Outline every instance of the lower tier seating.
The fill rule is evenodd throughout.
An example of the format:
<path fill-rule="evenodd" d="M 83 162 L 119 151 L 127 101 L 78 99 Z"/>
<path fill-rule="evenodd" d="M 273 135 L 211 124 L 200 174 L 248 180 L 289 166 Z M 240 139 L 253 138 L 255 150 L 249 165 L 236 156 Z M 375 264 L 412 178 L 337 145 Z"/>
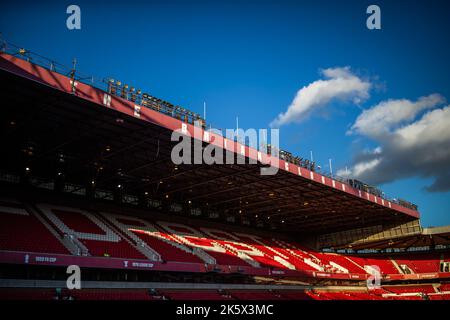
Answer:
<path fill-rule="evenodd" d="M 384 289 L 390 292 L 395 293 L 435 293 L 435 292 L 434 288 L 430 285 L 408 285 L 406 286 L 385 286 Z"/>
<path fill-rule="evenodd" d="M 244 301 L 257 300 L 369 300 L 450 300 L 450 293 L 437 293 L 431 292 L 427 293 L 419 292 L 410 285 L 407 291 L 407 285 L 399 288 L 368 292 L 360 291 L 323 291 L 279 290 L 275 291 L 263 290 L 217 290 L 193 289 L 191 290 L 181 289 L 84 289 L 79 290 L 32 288 L 0 288 L 0 301 L 17 300 L 130 300 L 136 301 L 141 300 L 240 300 Z M 396 291 L 397 293 L 391 293 L 386 296 L 386 292 Z"/>
<path fill-rule="evenodd" d="M 140 300 L 155 300 L 148 290 L 144 289 L 83 289 L 81 290 L 63 290 L 61 295 L 61 299 L 68 300 L 134 300 L 132 301 Z"/>
<path fill-rule="evenodd" d="M 159 290 L 160 293 L 166 297 L 170 298 L 172 300 L 234 300 L 230 295 L 226 293 L 222 293 L 216 290 Z"/>
<path fill-rule="evenodd" d="M 42 253 L 69 254 L 69 252 L 61 243 L 46 227 L 36 216 L 26 210 L 24 207 L 17 203 L 2 201 L 0 205 L 0 250 L 19 251 L 35 252 Z"/>
<path fill-rule="evenodd" d="M 57 294 L 55 289 L 44 289 L 36 288 L 38 289 L 18 288 L 0 288 L 0 301 L 28 300 L 57 300 Z"/>

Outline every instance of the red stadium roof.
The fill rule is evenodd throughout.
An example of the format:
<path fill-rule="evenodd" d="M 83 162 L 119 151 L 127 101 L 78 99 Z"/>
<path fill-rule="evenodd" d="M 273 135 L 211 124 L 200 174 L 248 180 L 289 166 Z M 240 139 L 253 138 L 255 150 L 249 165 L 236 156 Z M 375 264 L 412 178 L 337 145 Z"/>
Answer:
<path fill-rule="evenodd" d="M 54 160 L 63 153 L 67 160 L 65 176 L 67 182 L 85 186 L 95 179 L 96 187 L 108 190 L 120 184 L 126 194 L 145 195 L 157 199 L 181 203 L 184 208 L 199 207 L 204 212 L 218 212 L 222 218 L 233 216 L 238 220 L 255 225 L 259 223 L 292 232 L 321 233 L 375 225 L 394 225 L 419 218 L 419 212 L 382 198 L 356 189 L 347 184 L 280 159 L 278 165 L 280 169 L 275 176 L 261 176 L 259 170 L 264 164 L 205 165 L 174 165 L 170 158 L 172 144 L 170 137 L 172 132 L 183 128 L 193 136 L 194 126 L 177 119 L 126 100 L 79 81 L 74 84 L 69 77 L 7 54 L 0 54 L 1 79 L 6 80 L 1 87 L 3 103 L 1 117 L 7 121 L 1 125 L 8 138 L 5 147 L 11 157 L 0 159 L 1 169 L 18 173 L 26 162 L 23 155 L 30 146 L 33 154 L 33 171 L 40 176 L 50 177 L 55 175 Z M 218 145 L 235 156 L 243 149 L 247 158 L 258 159 L 258 151 L 212 133 L 208 136 L 203 134 L 204 145 L 210 143 Z M 261 154 L 264 163 L 272 156 Z"/>

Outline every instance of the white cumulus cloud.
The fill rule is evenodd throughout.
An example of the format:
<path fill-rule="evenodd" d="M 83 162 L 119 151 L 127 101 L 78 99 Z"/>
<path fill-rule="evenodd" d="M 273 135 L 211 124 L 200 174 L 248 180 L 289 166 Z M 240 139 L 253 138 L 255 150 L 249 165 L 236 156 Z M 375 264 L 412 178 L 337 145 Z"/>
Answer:
<path fill-rule="evenodd" d="M 397 126 L 412 120 L 421 112 L 428 109 L 431 109 L 445 102 L 444 97 L 438 94 L 431 94 L 431 95 L 419 98 L 418 100 L 414 102 L 407 99 L 390 100 L 384 101 L 369 109 L 362 112 L 358 117 L 355 123 L 351 128 L 350 133 L 355 132 L 372 137 L 376 137 L 387 133 Z"/>
<path fill-rule="evenodd" d="M 362 79 L 353 73 L 349 67 L 339 67 L 335 68 L 322 69 L 321 74 L 325 79 L 317 80 L 300 89 L 289 106 L 286 112 L 280 114 L 269 124 L 273 127 L 278 127 L 293 122 L 298 122 L 305 118 L 314 111 L 326 105 L 332 101 L 337 100 L 358 104 L 369 98 L 369 91 L 371 87 L 371 83 Z"/>

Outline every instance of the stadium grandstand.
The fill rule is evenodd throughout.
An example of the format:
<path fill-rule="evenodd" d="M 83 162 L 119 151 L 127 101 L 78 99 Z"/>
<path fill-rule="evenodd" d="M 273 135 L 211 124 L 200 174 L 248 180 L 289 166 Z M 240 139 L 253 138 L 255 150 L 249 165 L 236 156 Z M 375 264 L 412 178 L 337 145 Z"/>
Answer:
<path fill-rule="evenodd" d="M 389 198 L 376 188 L 355 180 L 345 179 L 318 171 L 314 163 L 280 150 L 277 175 L 263 177 L 259 171 L 275 154 L 272 149 L 263 154 L 235 140 L 228 140 L 207 130 L 207 125 L 200 115 L 110 78 L 99 81 L 79 73 L 74 66 L 68 68 L 27 50 L 3 42 L 0 58 L 1 96 L 1 139 L 3 155 L 0 159 L 0 300 L 450 300 L 450 227 L 422 228 L 417 206 L 405 200 Z M 210 144 L 220 145 L 224 153 L 260 161 L 234 164 L 174 164 L 171 160 L 171 135 L 174 130 L 193 135 L 194 128 L 200 129 L 203 149 Z M 82 267 L 82 290 L 69 290 L 66 286 L 66 269 L 70 264 Z M 374 276 L 379 284 L 369 285 Z"/>

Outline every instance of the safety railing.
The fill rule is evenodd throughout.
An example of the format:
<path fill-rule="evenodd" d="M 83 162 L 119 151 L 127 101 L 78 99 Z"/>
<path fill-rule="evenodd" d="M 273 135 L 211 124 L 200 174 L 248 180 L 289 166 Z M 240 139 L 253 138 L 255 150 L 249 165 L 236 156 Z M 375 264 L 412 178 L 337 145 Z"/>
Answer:
<path fill-rule="evenodd" d="M 74 80 L 97 88 L 107 92 L 112 95 L 117 96 L 145 107 L 159 112 L 193 125 L 197 125 L 206 128 L 204 119 L 198 114 L 180 106 L 174 105 L 166 101 L 153 96 L 127 84 L 122 84 L 122 82 L 111 78 L 97 78 L 93 76 L 83 74 L 77 70 L 77 61 L 74 59 L 71 67 L 59 63 L 30 50 L 18 46 L 9 42 L 1 41 L 0 47 L 0 51 L 22 59 L 26 61 L 40 66 L 51 71 L 68 76 Z"/>

